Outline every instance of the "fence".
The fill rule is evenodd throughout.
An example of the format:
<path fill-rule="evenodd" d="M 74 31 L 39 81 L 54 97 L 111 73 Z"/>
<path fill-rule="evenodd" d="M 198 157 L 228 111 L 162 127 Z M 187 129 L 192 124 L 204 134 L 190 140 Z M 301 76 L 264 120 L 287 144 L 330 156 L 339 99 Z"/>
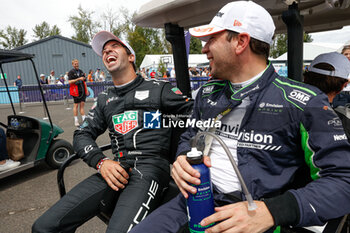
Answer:
<path fill-rule="evenodd" d="M 38 85 L 27 85 L 20 88 L 11 86 L 9 89 L 11 97 L 13 103 L 23 103 L 42 102 L 42 99 Z M 69 84 L 63 85 L 43 85 L 42 87 L 44 95 L 46 101 L 58 101 L 67 100 L 72 98 L 69 93 Z M 98 94 L 104 90 L 108 87 L 113 86 L 113 82 L 109 81 L 104 82 L 98 82 L 86 83 L 90 94 L 87 98 L 94 98 L 98 96 Z M 194 90 L 198 88 L 202 85 L 207 82 L 209 77 L 191 77 L 191 89 Z M 5 87 L 0 87 L 0 104 L 8 104 L 10 103 L 8 95 Z M 172 85 L 176 86 L 176 78 L 169 78 L 168 80 Z"/>

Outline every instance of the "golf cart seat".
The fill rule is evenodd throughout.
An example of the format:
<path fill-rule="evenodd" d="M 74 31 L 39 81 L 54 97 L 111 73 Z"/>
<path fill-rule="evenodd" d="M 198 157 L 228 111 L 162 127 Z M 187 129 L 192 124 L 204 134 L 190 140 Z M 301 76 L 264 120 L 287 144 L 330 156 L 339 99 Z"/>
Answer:
<path fill-rule="evenodd" d="M 23 147 L 24 157 L 21 161 L 22 163 L 26 163 L 30 161 L 34 161 L 37 155 L 40 143 L 41 133 L 41 126 L 39 122 L 35 119 L 30 117 L 15 115 L 9 115 L 8 118 L 7 131 L 6 135 L 9 137 L 19 138 L 23 139 Z"/>

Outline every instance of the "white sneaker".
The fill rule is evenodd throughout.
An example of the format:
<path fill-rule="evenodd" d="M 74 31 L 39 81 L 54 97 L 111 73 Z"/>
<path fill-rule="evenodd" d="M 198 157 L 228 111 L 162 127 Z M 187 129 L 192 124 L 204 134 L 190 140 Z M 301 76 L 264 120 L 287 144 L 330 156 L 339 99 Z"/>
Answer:
<path fill-rule="evenodd" d="M 80 125 L 78 121 L 75 121 L 75 126 L 77 127 L 81 126 Z"/>
<path fill-rule="evenodd" d="M 6 159 L 4 164 L 0 164 L 0 171 L 4 171 L 18 166 L 20 165 L 20 162 L 11 160 L 12 159 L 8 159 L 7 161 Z"/>

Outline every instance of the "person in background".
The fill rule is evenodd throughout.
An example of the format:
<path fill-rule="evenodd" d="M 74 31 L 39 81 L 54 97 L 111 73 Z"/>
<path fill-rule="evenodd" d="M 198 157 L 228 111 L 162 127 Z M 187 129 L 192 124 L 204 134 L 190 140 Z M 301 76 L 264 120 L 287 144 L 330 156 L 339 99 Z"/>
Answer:
<path fill-rule="evenodd" d="M 101 82 L 105 82 L 106 77 L 104 71 L 101 71 L 99 77 L 99 81 Z"/>
<path fill-rule="evenodd" d="M 88 93 L 88 92 L 85 80 L 86 80 L 85 76 L 83 71 L 79 69 L 79 62 L 77 59 L 73 59 L 72 62 L 73 69 L 70 70 L 68 74 L 70 87 L 70 95 L 73 96 L 74 103 L 73 110 L 74 120 L 74 124 L 75 126 L 79 126 L 78 113 L 78 109 L 80 113 L 83 121 L 85 120 L 85 113 L 84 109 L 86 97 Z"/>
<path fill-rule="evenodd" d="M 68 72 L 66 72 L 64 76 L 65 84 L 68 84 Z"/>
<path fill-rule="evenodd" d="M 184 232 L 188 231 L 188 218 L 186 204 L 189 193 L 196 194 L 197 190 L 193 185 L 200 185 L 200 173 L 187 162 L 186 153 L 192 149 L 191 140 L 199 131 L 211 131 L 223 140 L 230 150 L 257 208 L 249 211 L 241 183 L 220 143 L 214 139 L 204 151 L 204 164 L 210 168 L 214 199 L 216 204 L 215 213 L 201 220 L 198 225 L 209 227 L 205 233 L 222 232 L 256 233 L 269 232 L 305 232 L 299 227 L 318 225 L 323 225 L 330 219 L 337 218 L 350 212 L 350 146 L 342 127 L 337 127 L 333 120 L 338 118 L 330 106 L 326 95 L 316 87 L 295 81 L 278 75 L 268 58 L 274 35 L 275 27 L 272 17 L 264 8 L 252 1 L 235 1 L 227 4 L 217 12 L 209 25 L 189 29 L 190 34 L 206 42 L 202 50 L 210 62 L 212 77 L 222 79 L 209 82 L 201 87 L 195 100 L 191 121 L 196 121 L 220 118 L 221 126 L 216 128 L 189 126 L 187 130 L 181 137 L 177 152 L 177 158 L 172 167 L 172 177 L 181 191 L 179 195 L 154 211 L 128 233 L 141 233 Z"/>
<path fill-rule="evenodd" d="M 3 129 L 1 127 L 0 129 L 0 172 L 2 172 L 11 169 L 20 165 L 20 162 L 11 160 L 8 155 L 6 147 L 6 135 Z"/>
<path fill-rule="evenodd" d="M 47 80 L 45 78 L 45 74 L 40 74 L 40 84 L 43 85 L 47 84 Z"/>
<path fill-rule="evenodd" d="M 18 90 L 18 94 L 20 102 L 21 101 L 23 101 L 23 94 L 21 89 L 22 87 L 22 80 L 20 75 L 18 75 L 17 78 L 14 83 L 14 86 L 17 86 Z"/>
<path fill-rule="evenodd" d="M 22 80 L 20 75 L 18 75 L 17 78 L 14 83 L 14 86 L 17 86 L 19 90 L 22 86 Z"/>
<path fill-rule="evenodd" d="M 47 78 L 48 84 L 51 85 L 56 84 L 56 82 L 55 73 L 53 69 L 52 71 L 51 69 L 50 74 Z"/>
<path fill-rule="evenodd" d="M 171 69 L 170 76 L 171 78 L 175 78 L 176 76 L 175 70 L 174 67 Z"/>
<path fill-rule="evenodd" d="M 87 81 L 89 82 L 93 82 L 94 81 L 93 78 L 93 70 L 90 69 L 87 78 L 88 76 Z"/>
<path fill-rule="evenodd" d="M 349 82 L 350 67 L 350 63 L 345 56 L 336 52 L 332 52 L 319 55 L 313 60 L 307 70 L 304 74 L 304 82 L 317 87 L 327 95 L 330 104 L 332 105 L 333 100 L 337 94 L 339 94 Z M 334 109 L 337 114 L 341 120 L 347 136 L 350 140 L 350 120 L 346 116 L 345 111 L 340 110 L 343 108 L 339 107 Z"/>
<path fill-rule="evenodd" d="M 156 77 L 156 73 L 153 69 L 150 74 L 150 78 L 153 79 L 157 78 Z"/>
<path fill-rule="evenodd" d="M 339 106 L 345 106 L 350 104 L 350 85 L 349 83 L 343 88 L 342 92 L 336 95 L 333 100 L 333 107 L 335 108 Z M 350 61 L 350 45 L 345 45 L 342 50 L 341 53 L 342 54 Z"/>
<path fill-rule="evenodd" d="M 64 85 L 65 83 L 64 75 L 62 74 L 61 74 L 57 83 L 57 85 Z"/>
<path fill-rule="evenodd" d="M 156 73 L 156 77 L 157 79 L 161 79 L 163 76 L 162 72 L 161 72 L 159 68 Z"/>
<path fill-rule="evenodd" d="M 348 58 L 349 62 L 350 60 L 350 45 L 345 45 L 342 50 L 341 53 Z"/>
<path fill-rule="evenodd" d="M 140 75 L 145 79 L 147 79 L 147 75 L 145 69 L 146 68 L 142 68 L 141 72 L 140 70 Z"/>
<path fill-rule="evenodd" d="M 97 68 L 95 73 L 94 74 L 94 78 L 95 82 L 98 82 L 100 77 L 99 78 L 100 74 L 100 70 L 101 69 Z"/>

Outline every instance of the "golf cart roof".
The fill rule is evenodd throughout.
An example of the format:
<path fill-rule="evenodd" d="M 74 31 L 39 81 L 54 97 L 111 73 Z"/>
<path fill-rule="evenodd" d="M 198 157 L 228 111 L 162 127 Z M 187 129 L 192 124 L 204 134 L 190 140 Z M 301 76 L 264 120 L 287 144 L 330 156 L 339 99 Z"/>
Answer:
<path fill-rule="evenodd" d="M 142 5 L 133 19 L 134 23 L 142 27 L 163 28 L 165 23 L 169 23 L 176 24 L 185 29 L 192 27 L 209 23 L 218 10 L 231 0 L 152 0 Z M 291 3 L 297 2 L 300 14 L 304 16 L 304 30 L 307 32 L 314 32 L 337 29 L 350 24 L 350 0 L 345 0 L 341 1 L 335 0 L 277 0 L 273 1 L 269 0 L 254 0 L 266 9 L 272 16 L 276 26 L 276 33 L 285 33 L 287 29 L 281 17 L 283 11 L 286 11 Z"/>
<path fill-rule="evenodd" d="M 35 56 L 32 54 L 28 54 L 16 51 L 10 50 L 6 50 L 0 49 L 0 64 L 12 62 L 16 62 L 18 61 L 27 60 L 32 58 Z"/>

